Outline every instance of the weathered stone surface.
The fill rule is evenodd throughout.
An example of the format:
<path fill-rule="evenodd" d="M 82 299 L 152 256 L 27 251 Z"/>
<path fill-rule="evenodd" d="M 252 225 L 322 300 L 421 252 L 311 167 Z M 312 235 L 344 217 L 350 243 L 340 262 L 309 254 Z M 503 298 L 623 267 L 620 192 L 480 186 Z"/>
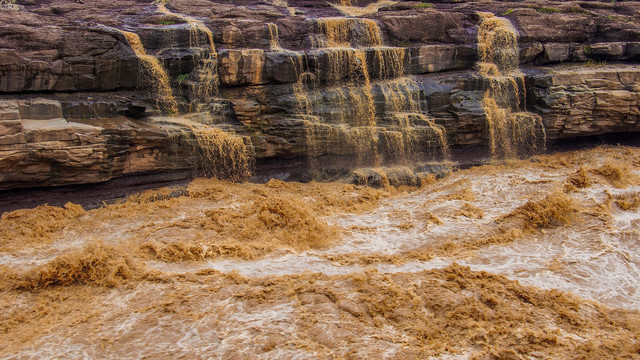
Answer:
<path fill-rule="evenodd" d="M 94 100 L 90 99 L 84 100 L 62 102 L 62 108 L 64 117 L 74 119 L 95 119 L 107 117 L 108 118 L 117 116 L 118 113 L 116 101 L 108 101 L 104 99 L 98 99 Z M 142 107 L 142 113 L 144 113 L 144 107 Z"/>
<path fill-rule="evenodd" d="M 590 56 L 597 59 L 610 60 L 621 60 L 623 55 L 625 54 L 626 47 L 626 43 L 619 42 L 615 43 L 601 43 L 589 45 L 588 52 Z"/>
<path fill-rule="evenodd" d="M 233 102 L 233 108 L 236 115 L 240 117 L 245 117 L 250 118 L 255 117 L 261 114 L 261 107 L 259 103 L 254 99 L 250 98 L 244 99 L 238 99 Z"/>
<path fill-rule="evenodd" d="M 520 47 L 520 62 L 524 64 L 530 63 L 537 59 L 539 55 L 543 53 L 545 49 L 541 42 L 534 42 L 533 43 L 529 43 L 525 45 Z"/>
<path fill-rule="evenodd" d="M 39 120 L 48 119 L 57 119 L 63 117 L 61 104 L 59 101 L 44 99 L 32 99 L 34 100 L 18 101 L 19 111 L 21 119 Z"/>
<path fill-rule="evenodd" d="M 0 123 L 0 138 L 5 136 L 9 136 L 17 134 L 23 131 L 23 127 L 21 121 L 19 120 L 1 120 Z"/>
<path fill-rule="evenodd" d="M 285 118 L 278 116 L 265 116 L 263 120 L 258 123 L 255 122 L 248 125 L 251 130 L 251 140 L 254 145 L 256 153 L 266 158 L 277 157 L 287 159 L 306 155 L 308 150 L 306 146 L 308 133 L 307 131 L 308 127 L 302 119 L 289 118 Z"/>
<path fill-rule="evenodd" d="M 538 41 L 544 43 L 574 43 L 578 42 L 583 43 L 596 36 L 598 27 L 595 19 L 587 14 L 564 12 L 554 4 L 545 4 L 546 8 L 558 9 L 560 11 L 548 13 L 540 12 L 533 9 L 518 12 L 515 17 L 515 21 L 520 31 L 521 40 L 525 42 Z M 560 2 L 556 5 L 562 5 Z"/>
<path fill-rule="evenodd" d="M 147 124 L 128 120 L 112 124 L 106 128 L 80 123 L 68 122 L 63 119 L 55 120 L 22 120 L 22 128 L 20 132 L 5 136 L 0 135 L 0 190 L 16 187 L 51 186 L 100 182 L 124 175 L 188 169 L 190 167 L 188 146 L 176 140 L 181 132 Z M 0 130 L 3 126 L 4 120 L 0 124 Z"/>
<path fill-rule="evenodd" d="M 16 120 L 20 119 L 19 107 L 17 101 L 0 101 L 0 120 Z"/>
<path fill-rule="evenodd" d="M 304 54 L 300 52 L 277 51 L 275 52 L 270 52 L 266 53 L 266 76 L 272 83 L 293 83 L 297 82 L 299 77 L 302 73 L 304 64 L 303 65 Z"/>
<path fill-rule="evenodd" d="M 411 70 L 413 74 L 419 74 L 452 70 L 458 70 L 470 68 L 475 62 L 475 49 L 467 46 L 443 45 L 427 45 L 417 48 L 411 48 L 412 65 Z"/>
<path fill-rule="evenodd" d="M 414 42 L 426 43 L 445 42 L 456 42 L 461 41 L 453 35 L 456 29 L 464 28 L 463 19 L 463 15 L 459 13 L 434 11 L 423 11 L 407 16 L 401 13 L 389 14 L 382 15 L 376 18 L 381 24 L 389 39 L 390 44 L 396 46 Z M 424 24 L 429 24 L 429 26 L 424 26 Z"/>
<path fill-rule="evenodd" d="M 450 69 L 452 67 L 455 57 L 456 50 L 454 46 L 448 45 L 427 45 L 416 49 L 412 49 L 412 72 L 417 74 L 420 73 L 436 72 Z"/>
<path fill-rule="evenodd" d="M 572 51 L 572 45 L 565 43 L 547 43 L 543 45 L 544 49 L 543 55 L 545 63 L 555 63 L 568 61 L 570 59 Z"/>
<path fill-rule="evenodd" d="M 172 24 L 160 27 L 155 26 L 153 27 L 144 26 L 136 28 L 136 34 L 138 34 L 147 52 L 152 54 L 163 49 L 180 48 L 201 47 L 205 47 L 209 45 L 208 35 L 201 29 L 185 22 L 184 24 Z"/>
<path fill-rule="evenodd" d="M 542 114 L 547 134 L 551 138 L 560 138 L 593 135 L 611 132 L 638 131 L 640 124 L 639 111 L 640 105 L 638 88 L 628 88 L 640 75 L 636 69 L 622 68 L 614 69 L 588 70 L 579 69 L 553 75 L 548 75 L 546 81 L 537 81 L 534 93 L 539 99 L 537 105 Z"/>
<path fill-rule="evenodd" d="M 103 0 L 95 0 L 91 5 L 53 0 L 45 2 L 23 1 L 19 12 L 0 11 L 0 167 L 0 188 L 94 182 L 126 174 L 186 169 L 184 144 L 172 140 L 183 130 L 145 117 L 161 114 L 154 94 L 159 85 L 148 65 L 138 57 L 122 30 L 138 34 L 147 54 L 154 57 L 166 74 L 180 114 L 198 123 L 224 125 L 251 138 L 258 160 L 328 157 L 344 158 L 345 166 L 353 165 L 358 153 L 380 151 L 381 160 L 394 158 L 384 137 L 399 134 L 397 114 L 419 114 L 404 134 L 411 137 L 427 137 L 433 123 L 444 128 L 451 147 L 486 146 L 488 129 L 481 102 L 489 84 L 472 71 L 476 59 L 478 12 L 491 12 L 509 18 L 520 33 L 520 62 L 526 65 L 526 109 L 542 116 L 550 139 L 585 136 L 620 131 L 639 131 L 638 119 L 640 72 L 629 66 L 616 66 L 616 61 L 640 62 L 640 28 L 635 17 L 640 9 L 640 2 L 603 3 L 598 1 L 565 2 L 433 1 L 429 7 L 414 1 L 401 2 L 360 18 L 346 17 L 329 3 L 305 0 L 288 0 L 289 8 L 251 0 L 173 0 L 166 5 L 169 12 L 159 12 L 156 2 L 124 0 L 115 7 Z M 336 31 L 350 34 L 343 42 L 354 47 L 330 47 L 317 25 L 320 18 L 332 18 Z M 541 69 L 544 64 L 591 61 L 575 68 L 567 64 Z M 353 5 L 366 6 L 374 0 L 352 0 Z M 207 26 L 215 45 L 211 47 Z M 428 147 L 426 139 L 417 145 Z"/>
<path fill-rule="evenodd" d="M 265 55 L 263 50 L 257 49 L 247 49 L 245 50 L 222 50 L 219 54 L 219 69 L 221 82 L 225 85 L 255 85 L 265 83 Z"/>

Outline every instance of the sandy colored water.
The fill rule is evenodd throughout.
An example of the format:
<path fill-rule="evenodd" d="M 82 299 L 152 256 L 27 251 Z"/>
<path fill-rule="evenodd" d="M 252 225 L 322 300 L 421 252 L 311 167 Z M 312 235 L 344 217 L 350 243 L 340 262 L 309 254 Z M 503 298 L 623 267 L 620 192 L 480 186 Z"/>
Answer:
<path fill-rule="evenodd" d="M 441 180 L 425 179 L 423 187 L 374 189 L 337 183 L 300 183 L 237 184 L 213 180 L 197 180 L 190 184 L 184 197 L 170 198 L 168 189 L 140 194 L 120 203 L 89 211 L 69 203 L 64 209 L 46 206 L 4 214 L 0 220 L 0 358 L 94 358 L 345 359 L 465 359 L 640 358 L 640 153 L 640 149 L 618 146 L 501 162 L 456 172 Z"/>

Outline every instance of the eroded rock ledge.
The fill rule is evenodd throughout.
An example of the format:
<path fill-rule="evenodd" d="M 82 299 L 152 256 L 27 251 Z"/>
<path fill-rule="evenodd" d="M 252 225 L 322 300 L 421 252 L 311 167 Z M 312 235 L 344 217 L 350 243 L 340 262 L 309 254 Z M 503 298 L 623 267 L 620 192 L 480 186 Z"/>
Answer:
<path fill-rule="evenodd" d="M 343 159 L 342 168 L 357 164 L 358 148 L 335 135 L 335 128 L 358 126 L 348 122 L 362 98 L 360 89 L 365 86 L 375 116 L 378 135 L 392 133 L 395 115 L 418 110 L 445 130 L 450 147 L 471 149 L 487 145 L 487 125 L 481 102 L 488 85 L 475 71 L 478 10 L 508 17 L 520 33 L 520 59 L 524 77 L 520 94 L 527 110 L 542 116 L 548 139 L 553 140 L 639 130 L 640 70 L 635 64 L 640 58 L 640 4 L 633 2 L 602 2 L 502 1 L 480 3 L 465 1 L 400 2 L 365 15 L 363 10 L 374 1 L 352 1 L 352 7 L 341 7 L 329 2 L 289 0 L 288 8 L 258 1 L 171 0 L 163 13 L 154 1 L 93 1 L 91 5 L 59 0 L 40 2 L 22 0 L 17 11 L 0 11 L 0 189 L 100 182 L 121 176 L 193 169 L 193 137 L 188 128 L 166 119 L 155 95 L 157 84 L 120 30 L 137 33 L 147 53 L 157 59 L 166 73 L 181 117 L 200 124 L 219 127 L 244 137 L 263 168 L 284 174 L 298 171 L 302 163 L 311 166 L 321 159 Z M 351 19 L 345 12 L 360 12 L 344 44 L 336 48 L 326 36 L 326 19 Z M 376 145 L 384 162 L 393 162 L 393 151 L 382 141 Z M 373 24 L 379 29 L 380 38 L 361 33 Z M 429 124 L 415 123 L 416 138 Z M 307 104 L 301 112 L 301 95 Z"/>

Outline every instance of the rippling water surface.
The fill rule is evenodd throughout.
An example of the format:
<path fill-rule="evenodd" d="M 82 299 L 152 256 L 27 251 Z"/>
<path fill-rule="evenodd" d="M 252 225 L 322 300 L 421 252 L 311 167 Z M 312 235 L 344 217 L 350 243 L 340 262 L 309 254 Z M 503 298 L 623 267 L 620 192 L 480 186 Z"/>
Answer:
<path fill-rule="evenodd" d="M 3 214 L 0 229 L 0 326 L 5 335 L 0 339 L 0 358 L 176 358 L 362 358 L 421 358 L 448 359 L 616 357 L 639 357 L 640 337 L 640 149 L 628 147 L 608 147 L 491 164 L 456 172 L 441 180 L 425 179 L 422 188 L 372 189 L 337 183 L 299 183 L 238 184 L 196 179 L 181 198 L 169 198 L 168 191 L 146 192 L 115 205 L 88 211 L 70 203 L 64 208 L 46 206 Z"/>

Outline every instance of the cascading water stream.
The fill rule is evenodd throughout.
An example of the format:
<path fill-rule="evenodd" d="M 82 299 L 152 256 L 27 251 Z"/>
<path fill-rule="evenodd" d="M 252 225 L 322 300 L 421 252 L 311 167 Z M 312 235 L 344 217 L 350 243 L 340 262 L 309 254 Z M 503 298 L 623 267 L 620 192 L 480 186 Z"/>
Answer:
<path fill-rule="evenodd" d="M 520 88 L 525 89 L 524 75 L 519 71 L 518 33 L 508 19 L 494 16 L 490 13 L 479 13 L 481 20 L 478 35 L 478 47 L 479 59 L 478 66 L 480 75 L 489 81 L 489 89 L 485 92 L 482 104 L 487 120 L 491 153 L 495 157 L 513 157 L 529 153 L 534 153 L 544 149 L 546 141 L 544 126 L 541 118 L 537 115 L 527 112 L 525 106 L 526 94 L 520 94 Z"/>
<path fill-rule="evenodd" d="M 200 47 L 204 45 L 200 42 L 199 37 L 199 31 L 205 34 L 207 38 L 208 44 L 205 44 L 213 51 L 215 51 L 215 46 L 212 33 L 207 26 L 203 24 L 200 20 L 183 14 L 171 12 L 164 4 L 158 4 L 157 11 L 163 14 L 175 17 L 180 19 L 186 22 L 190 25 L 192 30 L 190 36 L 190 47 Z"/>
<path fill-rule="evenodd" d="M 158 4 L 157 11 L 166 15 L 175 17 L 184 21 L 190 26 L 189 40 L 190 48 L 201 49 L 201 63 L 191 75 L 192 81 L 187 82 L 191 91 L 195 96 L 198 102 L 208 104 L 212 96 L 218 94 L 219 81 L 217 71 L 217 63 L 215 58 L 216 50 L 211 30 L 201 21 L 193 17 L 178 13 L 171 12 L 164 4 Z"/>
<path fill-rule="evenodd" d="M 339 17 L 337 18 L 319 18 L 313 25 L 312 32 L 317 35 L 312 39 L 314 47 L 319 48 L 342 48 L 369 47 L 382 46 L 382 36 L 381 31 L 376 22 L 370 19 L 346 18 Z"/>
<path fill-rule="evenodd" d="M 279 41 L 279 32 L 278 27 L 276 24 L 272 23 L 268 23 L 265 25 L 267 25 L 269 33 L 270 41 L 270 49 L 273 51 L 281 50 L 282 49 Z"/>
<path fill-rule="evenodd" d="M 146 53 L 146 51 L 138 35 L 132 32 L 119 30 L 124 36 L 129 43 L 136 56 L 147 71 L 152 80 L 157 98 L 157 104 L 162 110 L 171 114 L 178 114 L 178 105 L 171 88 L 168 75 L 160 63 L 157 58 Z"/>
<path fill-rule="evenodd" d="M 338 144 L 349 153 L 354 153 L 358 165 L 370 164 L 381 165 L 382 156 L 379 152 L 385 153 L 385 160 L 396 163 L 418 160 L 425 154 L 431 155 L 440 152 L 446 159 L 448 150 L 444 128 L 425 115 L 416 82 L 404 76 L 407 59 L 407 49 L 383 46 L 381 31 L 374 20 L 351 18 L 321 18 L 315 20 L 311 26 L 310 40 L 315 48 L 306 54 L 299 52 L 295 53 L 282 49 L 279 43 L 277 25 L 267 24 L 271 50 L 288 52 L 299 81 L 293 85 L 293 96 L 297 105 L 294 111 L 308 123 L 307 139 L 311 155 L 337 154 L 335 146 L 330 145 L 320 150 L 318 143 Z M 397 114 L 402 114 L 419 121 L 393 122 Z M 315 71 L 303 71 L 308 61 L 315 65 Z M 330 85 L 323 90 L 316 90 L 321 82 Z"/>
<path fill-rule="evenodd" d="M 194 158 L 199 160 L 198 168 L 200 176 L 211 177 L 239 182 L 245 181 L 251 176 L 253 161 L 249 148 L 244 142 L 241 137 L 232 135 L 220 129 L 214 127 L 198 125 L 193 125 L 189 127 L 195 138 L 196 144 L 193 148 L 195 157 Z"/>
<path fill-rule="evenodd" d="M 340 0 L 339 3 L 334 3 L 330 2 L 331 6 L 332 6 L 341 12 L 346 16 L 351 16 L 355 17 L 364 15 L 373 14 L 379 11 L 379 9 L 386 7 L 391 6 L 397 3 L 397 1 L 387 0 L 380 0 L 376 2 L 369 4 L 365 6 L 354 6 L 350 0 Z"/>
<path fill-rule="evenodd" d="M 182 134 L 188 139 L 192 133 L 194 140 L 191 148 L 194 162 L 194 166 L 201 176 L 213 177 L 238 181 L 246 180 L 251 174 L 253 159 L 247 146 L 241 138 L 217 128 L 193 122 L 178 117 L 164 118 L 164 121 L 173 125 L 177 125 L 190 130 Z M 155 87 L 159 108 L 173 116 L 178 114 L 178 104 L 171 89 L 169 77 L 157 58 L 146 53 L 145 49 L 138 35 L 131 32 L 121 31 L 131 46 L 136 55 L 152 77 Z M 157 10 L 164 14 L 174 16 L 184 20 L 191 26 L 190 37 L 190 47 L 204 48 L 211 53 L 216 52 L 211 31 L 199 21 L 186 15 L 171 13 L 164 5 L 160 4 Z M 210 100 L 211 95 L 217 90 L 217 83 L 214 79 L 216 72 L 215 61 L 209 56 L 203 67 L 196 73 L 195 92 L 200 100 Z M 202 33 L 207 37 L 201 42 Z"/>

